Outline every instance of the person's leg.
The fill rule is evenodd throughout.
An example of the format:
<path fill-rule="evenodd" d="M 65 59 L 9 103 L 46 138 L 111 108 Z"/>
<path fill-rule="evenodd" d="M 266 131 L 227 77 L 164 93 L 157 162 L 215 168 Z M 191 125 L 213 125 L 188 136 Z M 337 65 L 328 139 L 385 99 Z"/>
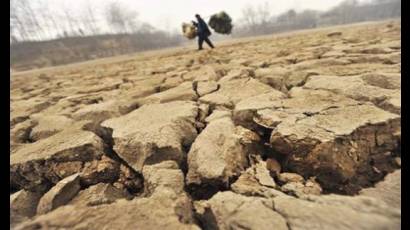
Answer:
<path fill-rule="evenodd" d="M 203 48 L 202 49 L 203 42 L 204 40 L 202 36 L 199 36 L 198 39 L 198 50 L 202 50 Z"/>
<path fill-rule="evenodd" d="M 208 37 L 205 37 L 204 41 L 205 41 L 213 50 L 214 46 L 211 41 L 210 41 Z"/>

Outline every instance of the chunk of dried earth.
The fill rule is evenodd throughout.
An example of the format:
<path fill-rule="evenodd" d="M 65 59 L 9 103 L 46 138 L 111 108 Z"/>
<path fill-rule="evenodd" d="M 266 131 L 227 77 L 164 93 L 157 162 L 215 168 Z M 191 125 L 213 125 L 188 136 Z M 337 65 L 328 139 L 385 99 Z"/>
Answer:
<path fill-rule="evenodd" d="M 10 226 L 12 227 L 19 223 L 32 217 L 35 216 L 38 203 L 43 194 L 38 192 L 32 192 L 24 190 L 20 190 L 10 196 Z"/>
<path fill-rule="evenodd" d="M 382 200 L 388 205 L 393 207 L 401 209 L 401 170 L 396 170 L 396 171 L 387 175 L 384 180 L 376 184 L 375 187 L 363 189 L 360 192 L 361 195 L 373 197 L 377 199 Z"/>
<path fill-rule="evenodd" d="M 304 86 L 304 88 L 311 89 L 322 89 L 327 90 L 361 101 L 369 101 L 382 108 L 394 113 L 400 114 L 401 106 L 400 94 L 397 88 L 397 82 L 400 77 L 390 75 L 384 76 L 382 81 L 378 75 L 365 75 L 361 76 L 348 76 L 344 77 L 332 76 L 312 76 Z M 391 100 L 397 100 L 395 101 L 389 101 Z"/>
<path fill-rule="evenodd" d="M 261 161 L 249 167 L 244 173 L 243 172 L 240 176 L 231 186 L 232 191 L 246 196 L 251 196 L 274 197 L 283 194 L 277 189 L 279 188 L 275 181 L 266 167 L 266 162 Z"/>
<path fill-rule="evenodd" d="M 130 201 L 124 199 L 120 199 L 113 203 L 94 206 L 76 205 L 67 205 L 45 215 L 41 215 L 31 221 L 25 222 L 15 229 L 31 229 L 35 226 L 39 226 L 43 228 L 53 227 L 74 229 L 93 228 L 125 229 L 129 228 L 136 229 L 201 229 L 194 222 L 191 202 L 183 190 L 183 173 L 177 168 L 177 164 L 169 161 L 150 166 L 145 166 L 143 172 L 148 181 L 147 189 L 152 193 L 150 197 L 140 198 L 135 198 Z M 103 198 L 106 194 L 100 194 L 96 200 Z M 176 184 L 169 182 L 171 181 L 176 182 Z M 146 213 L 149 209 L 149 214 Z"/>
<path fill-rule="evenodd" d="M 73 205 L 81 205 L 92 206 L 104 204 L 109 204 L 114 202 L 119 199 L 124 199 L 129 197 L 129 194 L 120 189 L 116 188 L 109 184 L 99 183 L 79 192 L 78 195 L 73 198 L 68 204 Z"/>
<path fill-rule="evenodd" d="M 396 209 L 392 209 L 377 200 L 364 197 L 349 197 L 333 195 L 327 196 L 313 196 L 310 201 L 284 196 L 279 196 L 273 199 L 274 206 L 275 210 L 283 216 L 287 221 L 289 228 L 298 230 L 307 229 L 370 229 L 399 229 L 401 225 L 400 211 Z"/>
<path fill-rule="evenodd" d="M 393 134 L 400 130 L 400 117 L 382 110 L 370 105 L 359 105 L 326 110 L 317 115 L 307 117 L 292 123 L 280 123 L 273 131 L 271 135 L 270 141 L 274 149 L 278 152 L 288 156 L 288 167 L 294 171 L 306 176 L 316 176 L 322 186 L 328 189 L 334 189 L 338 190 L 343 189 L 340 185 L 348 183 L 365 186 L 376 177 L 381 176 L 373 172 L 371 163 L 372 159 L 383 156 L 386 151 L 392 151 L 398 148 L 399 143 L 397 138 Z M 390 164 L 386 155 L 386 160 L 384 164 Z M 383 167 L 380 165 L 374 165 L 374 167 Z M 390 165 L 389 170 L 395 168 Z M 354 187 L 348 189 L 356 190 Z"/>
<path fill-rule="evenodd" d="M 124 116 L 108 120 L 102 123 L 102 126 L 113 130 L 114 149 L 119 156 L 124 160 L 135 170 L 140 172 L 144 164 L 151 164 L 158 163 L 165 160 L 174 160 L 181 163 L 185 156 L 184 146 L 189 146 L 194 140 L 197 134 L 194 124 L 198 113 L 198 108 L 195 103 L 184 101 L 178 101 L 167 103 L 146 105 Z"/>
<path fill-rule="evenodd" d="M 53 115 L 49 116 L 42 114 L 40 115 L 32 116 L 33 122 L 37 124 L 38 125 L 35 125 L 30 134 L 30 139 L 34 141 L 38 141 L 38 140 L 46 138 L 59 132 L 65 129 L 70 127 L 74 122 L 73 120 L 64 116 Z"/>
<path fill-rule="evenodd" d="M 63 169 L 73 174 L 81 170 L 83 162 L 91 161 L 100 158 L 104 150 L 103 141 L 97 136 L 91 132 L 75 129 L 70 129 L 54 135 L 48 138 L 40 140 L 34 143 L 26 145 L 18 149 L 15 153 L 10 156 L 10 179 L 11 187 L 43 191 L 63 178 L 58 174 L 68 175 L 65 173 L 58 173 Z"/>
<path fill-rule="evenodd" d="M 138 104 L 141 105 L 156 103 L 164 103 L 174 101 L 181 101 L 185 100 L 188 101 L 192 101 L 196 100 L 198 96 L 197 97 L 196 93 L 193 88 L 192 82 L 184 82 L 178 86 L 149 96 L 138 100 Z"/>
<path fill-rule="evenodd" d="M 247 156 L 252 153 L 251 142 L 257 142 L 259 137 L 254 133 L 249 130 L 235 126 L 230 118 L 222 118 L 211 121 L 196 139 L 192 145 L 188 155 L 188 165 L 187 184 L 191 186 L 194 191 L 199 187 L 210 186 L 205 192 L 210 192 L 214 189 L 218 189 L 218 187 L 226 187 L 231 179 L 236 176 L 248 166 Z"/>
<path fill-rule="evenodd" d="M 228 191 L 226 192 L 220 192 L 207 201 L 200 201 L 195 204 L 195 207 L 200 216 L 200 220 L 204 229 L 281 229 L 286 230 L 288 229 L 285 218 L 284 218 L 278 213 L 273 210 L 274 203 L 268 199 L 253 197 L 248 197 Z M 251 216 L 253 218 L 247 218 Z"/>
<path fill-rule="evenodd" d="M 41 198 L 37 207 L 37 215 L 41 215 L 51 211 L 59 207 L 68 203 L 79 191 L 81 187 L 80 184 L 80 179 L 79 174 L 75 174 L 63 179 L 59 182 L 46 193 Z"/>
<path fill-rule="evenodd" d="M 274 89 L 267 85 L 262 83 L 257 80 L 251 78 L 249 79 L 237 79 L 221 83 L 218 91 L 208 94 L 204 96 L 199 99 L 201 102 L 209 104 L 215 106 L 222 106 L 226 107 L 231 108 L 237 103 L 241 100 L 250 97 L 269 92 L 274 91 Z"/>

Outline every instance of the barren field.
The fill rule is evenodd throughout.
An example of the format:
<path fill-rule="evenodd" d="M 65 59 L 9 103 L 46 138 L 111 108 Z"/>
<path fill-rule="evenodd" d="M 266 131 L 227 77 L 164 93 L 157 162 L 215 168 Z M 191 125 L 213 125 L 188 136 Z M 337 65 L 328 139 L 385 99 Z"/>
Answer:
<path fill-rule="evenodd" d="M 386 21 L 312 30 L 225 42 L 213 50 L 196 51 L 195 46 L 131 55 L 58 67 L 15 73 L 11 76 L 10 161 L 10 220 L 12 229 L 286 229 L 401 229 L 401 21 Z"/>

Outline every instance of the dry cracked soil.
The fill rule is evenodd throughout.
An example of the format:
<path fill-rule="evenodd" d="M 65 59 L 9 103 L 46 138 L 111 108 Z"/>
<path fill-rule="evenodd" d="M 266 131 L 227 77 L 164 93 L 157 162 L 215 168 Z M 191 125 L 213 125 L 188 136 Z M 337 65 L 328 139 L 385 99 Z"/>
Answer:
<path fill-rule="evenodd" d="M 285 229 L 400 229 L 401 222 L 401 21 L 384 21 L 255 38 L 222 44 L 216 49 L 199 52 L 185 49 L 147 55 L 136 55 L 125 58 L 23 73 L 15 73 L 11 76 L 10 161 L 10 228 L 15 229 Z"/>

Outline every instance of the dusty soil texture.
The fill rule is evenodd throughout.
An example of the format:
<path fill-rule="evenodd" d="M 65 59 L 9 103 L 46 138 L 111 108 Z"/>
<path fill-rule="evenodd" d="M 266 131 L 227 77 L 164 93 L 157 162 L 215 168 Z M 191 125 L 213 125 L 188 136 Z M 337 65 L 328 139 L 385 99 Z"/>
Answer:
<path fill-rule="evenodd" d="M 401 222 L 401 25 L 398 20 L 318 29 L 242 40 L 220 44 L 216 49 L 200 51 L 183 49 L 162 51 L 33 71 L 15 73 L 11 76 L 10 159 L 10 217 L 12 229 L 319 229 L 400 229 Z"/>

